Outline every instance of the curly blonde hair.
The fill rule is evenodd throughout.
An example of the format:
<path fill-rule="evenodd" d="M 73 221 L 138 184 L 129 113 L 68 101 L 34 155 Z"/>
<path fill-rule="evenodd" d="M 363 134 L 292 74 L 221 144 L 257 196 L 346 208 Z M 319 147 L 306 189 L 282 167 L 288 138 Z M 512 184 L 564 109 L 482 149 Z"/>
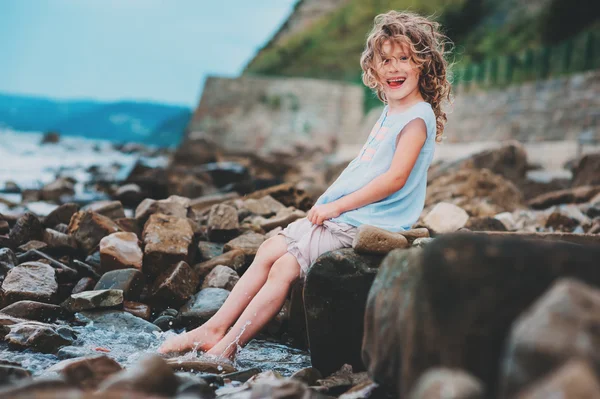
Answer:
<path fill-rule="evenodd" d="M 410 50 L 410 57 L 420 70 L 419 85 L 419 90 L 425 101 L 430 103 L 436 117 L 436 141 L 441 141 L 445 124 L 447 120 L 446 114 L 442 109 L 442 102 L 450 102 L 451 84 L 448 78 L 449 66 L 445 56 L 450 50 L 446 51 L 446 47 L 452 46 L 452 42 L 439 31 L 440 24 L 412 12 L 400 12 L 392 10 L 384 14 L 379 14 L 374 19 L 374 26 L 368 36 L 365 48 L 361 56 L 362 80 L 365 85 L 375 90 L 378 97 L 382 102 L 387 103 L 382 85 L 379 81 L 375 66 L 377 56 L 382 56 L 382 46 L 388 40 L 395 43 L 406 44 Z"/>

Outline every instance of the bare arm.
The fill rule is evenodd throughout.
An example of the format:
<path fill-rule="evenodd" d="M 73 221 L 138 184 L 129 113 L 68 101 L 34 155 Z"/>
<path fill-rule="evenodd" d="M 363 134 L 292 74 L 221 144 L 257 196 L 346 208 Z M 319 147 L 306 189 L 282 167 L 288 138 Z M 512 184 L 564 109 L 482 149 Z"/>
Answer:
<path fill-rule="evenodd" d="M 406 125 L 398 136 L 396 149 L 389 169 L 358 190 L 330 203 L 314 206 L 307 214 L 308 221 L 320 225 L 325 220 L 338 216 L 342 213 L 358 208 L 383 199 L 402 188 L 406 182 L 415 164 L 421 149 L 426 139 L 426 125 L 421 118 L 413 120 Z"/>

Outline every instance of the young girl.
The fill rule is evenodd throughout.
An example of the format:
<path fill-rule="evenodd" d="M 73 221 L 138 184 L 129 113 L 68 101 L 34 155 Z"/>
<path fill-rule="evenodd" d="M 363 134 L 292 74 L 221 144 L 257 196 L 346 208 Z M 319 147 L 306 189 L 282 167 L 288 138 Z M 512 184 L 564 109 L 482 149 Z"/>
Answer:
<path fill-rule="evenodd" d="M 276 236 L 265 241 L 259 248 L 253 263 L 238 282 L 221 308 L 209 321 L 194 330 L 167 340 L 158 350 L 163 353 L 187 351 L 195 348 L 225 358 L 234 358 L 238 345 L 243 346 L 281 309 L 291 285 L 296 279 L 304 277 L 314 260 L 324 252 L 351 246 L 358 227 L 363 224 L 373 225 L 394 232 L 409 229 L 417 220 L 424 206 L 428 168 L 432 160 L 435 142 L 440 141 L 447 117 L 441 108 L 442 102 L 450 99 L 450 84 L 447 78 L 447 63 L 444 57 L 445 37 L 439 32 L 437 23 L 412 13 L 391 11 L 377 16 L 360 60 L 364 84 L 375 90 L 379 98 L 386 104 L 380 117 L 358 155 L 318 200 L 305 217 L 294 222 Z"/>

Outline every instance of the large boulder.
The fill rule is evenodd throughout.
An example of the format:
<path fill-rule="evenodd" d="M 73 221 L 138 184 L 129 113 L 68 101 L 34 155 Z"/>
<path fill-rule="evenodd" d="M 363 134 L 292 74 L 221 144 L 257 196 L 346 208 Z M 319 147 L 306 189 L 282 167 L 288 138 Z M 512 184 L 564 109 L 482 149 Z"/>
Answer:
<path fill-rule="evenodd" d="M 407 395 L 420 375 L 427 369 L 438 366 L 462 369 L 480 379 L 493 395 L 497 388 L 501 356 L 512 322 L 560 277 L 576 277 L 596 286 L 600 285 L 597 260 L 600 256 L 600 246 L 526 239 L 513 236 L 461 233 L 439 237 L 420 251 L 394 250 L 384 259 L 370 292 L 366 310 L 363 346 L 363 359 L 374 380 L 392 392 Z"/>
<path fill-rule="evenodd" d="M 350 364 L 356 372 L 364 369 L 360 355 L 365 305 L 370 286 L 377 272 L 377 268 L 382 258 L 380 255 L 358 255 L 350 247 L 327 252 L 318 257 L 308 271 L 303 293 L 308 337 L 312 365 L 325 375 L 329 375 L 345 364 Z"/>

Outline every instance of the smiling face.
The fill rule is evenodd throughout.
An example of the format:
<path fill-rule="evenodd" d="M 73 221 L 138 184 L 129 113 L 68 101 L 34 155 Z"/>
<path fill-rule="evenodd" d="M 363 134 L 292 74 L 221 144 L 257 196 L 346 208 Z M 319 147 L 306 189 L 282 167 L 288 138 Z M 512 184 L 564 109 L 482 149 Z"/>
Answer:
<path fill-rule="evenodd" d="M 381 50 L 381 54 L 377 54 L 375 58 L 375 68 L 378 82 L 382 87 L 390 108 L 402 107 L 423 100 L 419 90 L 419 77 L 420 71 L 418 67 L 411 59 L 409 45 L 393 42 L 387 39 L 383 44 Z"/>

